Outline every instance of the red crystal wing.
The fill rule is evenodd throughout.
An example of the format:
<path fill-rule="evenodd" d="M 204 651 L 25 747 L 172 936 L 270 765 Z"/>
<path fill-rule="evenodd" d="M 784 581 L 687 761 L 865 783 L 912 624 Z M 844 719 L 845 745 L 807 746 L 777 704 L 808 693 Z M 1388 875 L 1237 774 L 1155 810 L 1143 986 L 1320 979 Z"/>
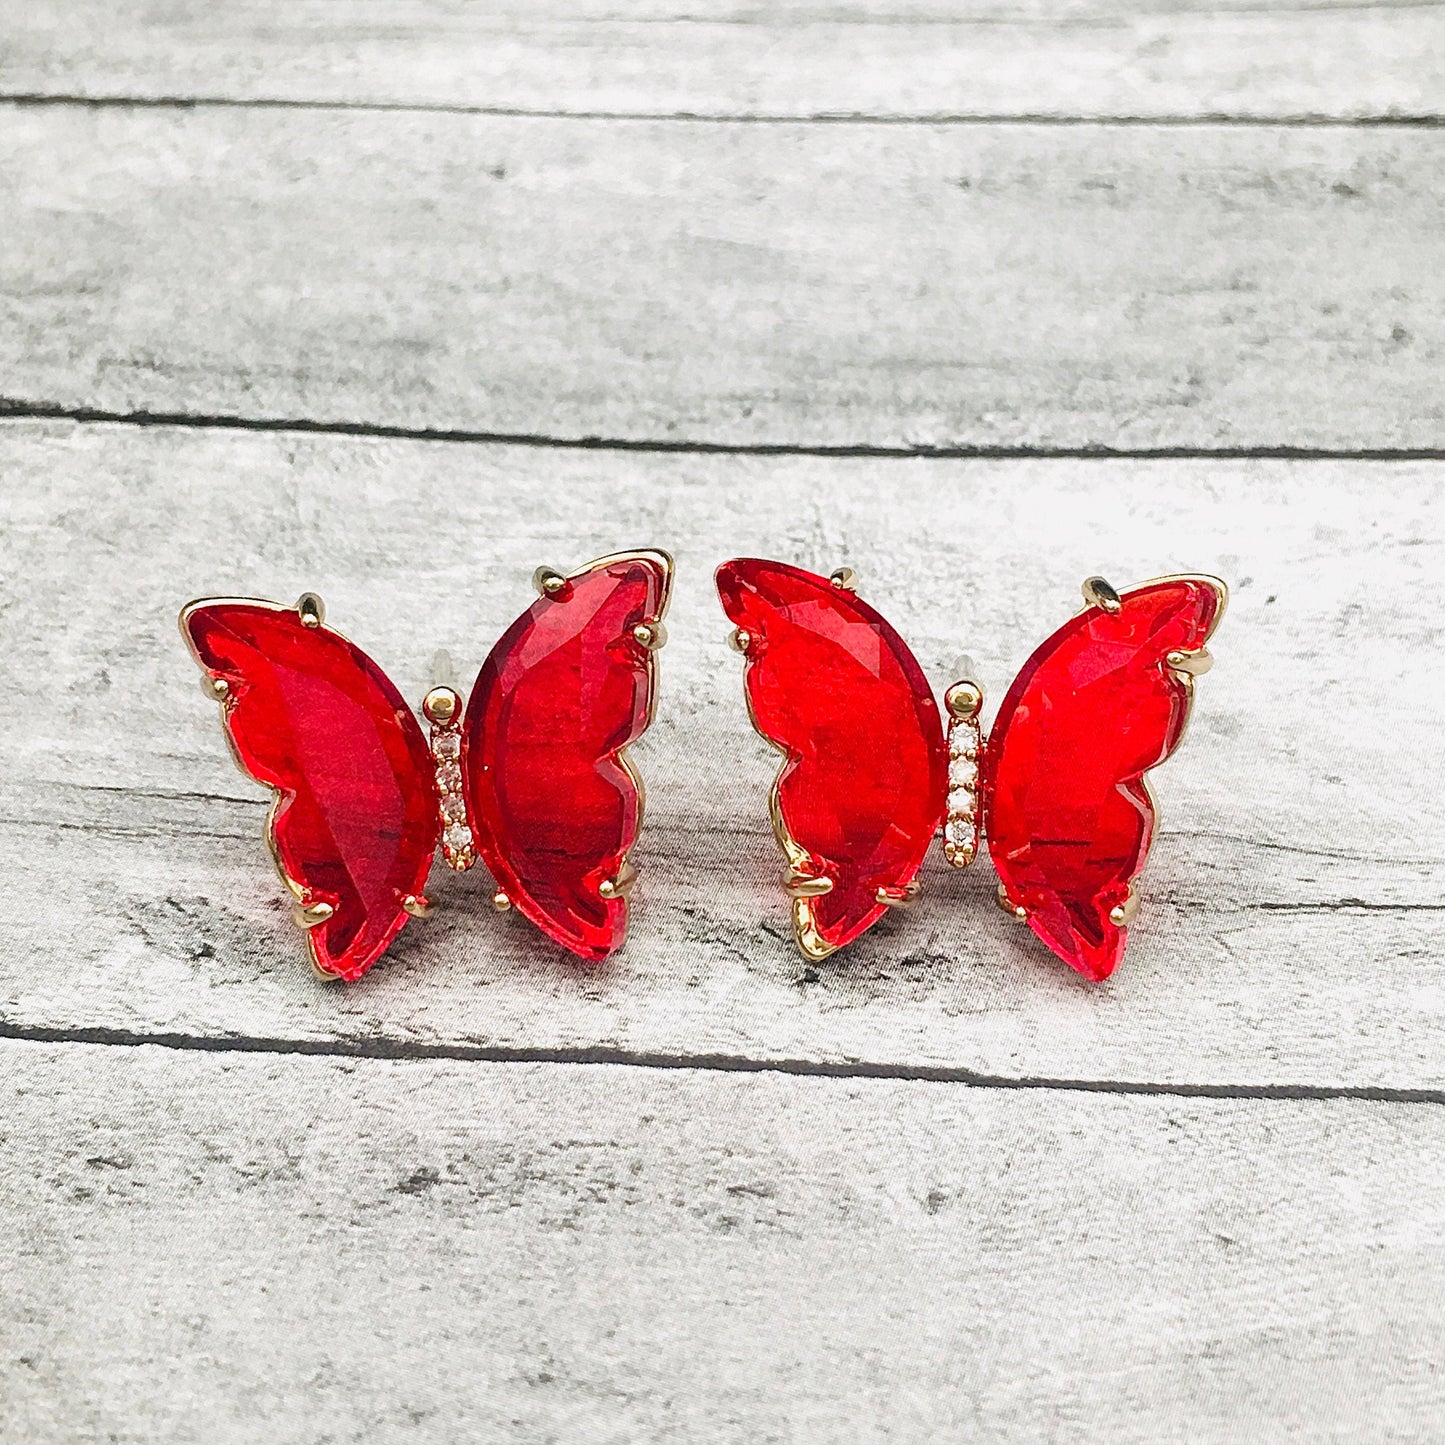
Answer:
<path fill-rule="evenodd" d="M 402 899 L 422 893 L 441 827 L 432 764 L 422 729 L 396 689 L 371 659 L 334 631 L 304 624 L 296 609 L 264 602 L 207 600 L 190 604 L 181 615 L 181 627 L 195 658 L 210 677 L 224 682 L 223 718 L 236 760 L 245 773 L 277 790 L 266 832 L 279 872 L 301 906 L 328 905 L 331 915 L 307 931 L 312 960 L 320 973 L 355 981 L 372 966 L 407 920 Z"/>
<path fill-rule="evenodd" d="M 989 847 L 1008 904 L 1023 909 L 1030 928 L 1065 962 L 1092 981 L 1110 976 L 1123 955 L 1131 907 L 1131 885 L 1143 866 L 1154 827 L 1155 807 L 1143 774 L 1168 758 L 1182 737 L 1192 699 L 1192 677 L 1169 663 L 1170 654 L 1201 650 L 1224 610 L 1225 586 L 1211 577 L 1165 578 L 1123 594 L 1117 612 L 1093 606 L 1058 630 L 1030 657 L 1002 702 L 984 757 L 984 821 Z"/>
<path fill-rule="evenodd" d="M 876 900 L 879 889 L 902 890 L 914 879 L 945 808 L 947 751 L 937 705 L 919 664 L 890 623 L 852 593 L 798 567 L 755 559 L 736 559 L 718 568 L 716 579 L 724 610 L 743 635 L 748 706 L 757 730 L 786 755 L 771 800 L 774 826 L 795 877 L 830 880 L 830 892 L 795 898 L 794 922 L 799 944 L 810 956 L 821 957 L 858 937 L 887 910 Z"/>
<path fill-rule="evenodd" d="M 672 563 L 665 553 L 639 552 L 605 558 L 571 575 L 554 594 L 541 596 L 503 635 L 481 669 L 464 718 L 462 755 L 469 819 L 481 855 L 506 898 L 550 937 L 587 960 L 601 960 L 623 943 L 626 926 L 627 853 L 637 837 L 642 811 L 641 785 L 624 752 L 649 726 L 655 704 L 656 668 L 654 650 L 669 597 Z"/>

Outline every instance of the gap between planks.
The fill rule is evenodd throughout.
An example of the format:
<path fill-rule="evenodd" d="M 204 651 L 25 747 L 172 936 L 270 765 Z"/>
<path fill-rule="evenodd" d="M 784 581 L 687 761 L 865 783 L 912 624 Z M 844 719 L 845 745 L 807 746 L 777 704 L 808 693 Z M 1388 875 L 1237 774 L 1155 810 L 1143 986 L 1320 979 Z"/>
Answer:
<path fill-rule="evenodd" d="M 654 122 L 711 125 L 972 126 L 1009 127 L 1153 127 L 1177 129 L 1207 127 L 1346 129 L 1368 128 L 1445 129 L 1445 114 L 1430 111 L 1353 116 L 1333 116 L 1317 112 L 1286 113 L 1276 116 L 1221 112 L 1103 115 L 951 111 L 898 113 L 852 111 L 717 113 L 677 110 L 669 112 L 611 109 L 571 109 L 429 102 L 348 101 L 274 97 L 94 95 L 35 92 L 0 93 L 0 103 L 20 108 L 69 107 L 184 110 L 224 108 L 349 113 L 434 114 L 586 122 Z"/>
<path fill-rule="evenodd" d="M 359 422 L 140 411 L 122 412 L 61 406 L 0 397 L 0 426 L 6 422 L 63 421 L 83 425 L 299 434 L 426 442 L 459 445 L 512 446 L 539 449 L 752 457 L 808 457 L 841 459 L 1107 461 L 1127 460 L 1236 461 L 1261 460 L 1308 461 L 1419 462 L 1445 461 L 1445 447 L 1336 448 L 1295 446 L 1144 447 L 1134 448 L 1099 445 L 1068 447 L 989 445 L 930 445 L 731 443 L 680 439 L 574 436 L 401 426 Z"/>
<path fill-rule="evenodd" d="M 1065 1092 L 1273 1102 L 1334 1101 L 1445 1105 L 1445 1089 L 1283 1084 L 1247 1085 L 1080 1079 L 992 1075 L 958 1067 L 794 1059 L 765 1060 L 721 1054 L 660 1054 L 604 1047 L 538 1048 L 409 1043 L 374 1037 L 319 1040 L 153 1033 L 103 1027 L 64 1028 L 14 1025 L 0 1019 L 0 1040 L 53 1046 L 156 1047 L 168 1050 L 231 1054 L 274 1054 L 412 1062 L 442 1061 L 500 1065 L 547 1064 L 578 1067 L 619 1067 L 644 1070 L 779 1074 L 807 1078 L 949 1084 L 984 1090 Z"/>

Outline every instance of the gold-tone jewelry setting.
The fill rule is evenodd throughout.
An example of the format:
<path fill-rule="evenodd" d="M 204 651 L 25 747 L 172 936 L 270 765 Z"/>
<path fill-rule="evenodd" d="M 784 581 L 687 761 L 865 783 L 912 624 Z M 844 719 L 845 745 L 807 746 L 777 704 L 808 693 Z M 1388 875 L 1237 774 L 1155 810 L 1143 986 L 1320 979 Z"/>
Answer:
<path fill-rule="evenodd" d="M 299 900 L 293 904 L 291 912 L 292 921 L 297 927 L 309 931 L 330 919 L 334 914 L 334 906 L 325 902 L 305 903 Z"/>
<path fill-rule="evenodd" d="M 979 781 L 985 744 L 980 719 L 984 696 L 983 686 L 971 678 L 965 677 L 955 682 L 945 691 L 944 700 L 949 719 L 947 735 L 948 761 L 948 791 L 943 827 L 943 850 L 947 862 L 954 868 L 964 868 L 975 862 L 981 842 L 981 811 L 979 805 Z"/>
<path fill-rule="evenodd" d="M 1027 919 L 1027 909 L 1021 905 L 1016 904 L 1009 898 L 1005 885 L 999 880 L 996 891 L 996 900 L 1001 910 L 1021 921 Z"/>
<path fill-rule="evenodd" d="M 784 870 L 783 877 L 784 889 L 792 899 L 801 899 L 824 896 L 832 892 L 834 887 L 834 881 L 830 877 L 810 874 L 799 870 L 791 865 Z"/>
<path fill-rule="evenodd" d="M 1086 579 L 1081 586 L 1081 593 L 1087 606 L 1096 607 L 1105 612 L 1112 615 L 1118 614 L 1122 607 L 1122 596 L 1105 578 L 1098 576 L 1093 576 Z"/>
<path fill-rule="evenodd" d="M 901 887 L 893 886 L 880 886 L 875 893 L 875 900 L 879 905 L 896 910 L 906 910 L 912 907 L 921 893 L 921 884 L 915 880 Z"/>
<path fill-rule="evenodd" d="M 548 566 L 544 565 L 536 568 L 533 574 L 533 584 L 539 595 L 545 598 L 555 598 L 568 589 L 569 580 L 567 576 Z"/>
<path fill-rule="evenodd" d="M 428 742 L 434 766 L 434 777 L 440 821 L 439 843 L 444 861 L 455 872 L 467 872 L 476 863 L 476 839 L 471 826 L 461 765 L 462 746 L 461 725 L 463 708 L 460 694 L 448 684 L 431 687 L 423 699 L 420 713 L 431 726 Z"/>
<path fill-rule="evenodd" d="M 601 897 L 608 900 L 628 898 L 638 878 L 637 869 L 625 858 L 616 878 L 601 882 L 598 890 Z"/>
<path fill-rule="evenodd" d="M 1110 921 L 1117 927 L 1126 927 L 1134 921 L 1138 914 L 1140 906 L 1140 899 L 1137 889 L 1137 880 L 1131 880 L 1127 897 L 1124 902 L 1112 908 L 1109 914 Z"/>
<path fill-rule="evenodd" d="M 450 686 L 440 685 L 432 688 L 424 697 L 421 710 L 426 720 L 435 725 L 444 727 L 456 722 L 460 709 L 460 695 Z"/>

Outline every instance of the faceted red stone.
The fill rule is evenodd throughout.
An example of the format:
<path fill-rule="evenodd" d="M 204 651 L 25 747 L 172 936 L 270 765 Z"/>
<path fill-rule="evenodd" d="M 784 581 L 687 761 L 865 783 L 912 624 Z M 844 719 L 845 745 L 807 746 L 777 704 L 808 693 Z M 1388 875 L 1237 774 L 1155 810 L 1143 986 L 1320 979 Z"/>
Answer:
<path fill-rule="evenodd" d="M 302 892 L 302 902 L 331 904 L 333 916 L 307 932 L 312 956 L 319 970 L 351 981 L 361 976 L 383 952 L 407 919 L 400 900 L 422 894 L 440 828 L 433 767 L 421 728 L 399 693 L 371 659 L 335 632 L 303 626 L 295 609 L 264 603 L 198 603 L 183 614 L 183 627 L 198 661 L 212 677 L 227 681 L 226 722 L 237 760 L 252 777 L 281 791 L 269 824 L 278 869 Z"/>
<path fill-rule="evenodd" d="M 757 729 L 788 755 L 775 787 L 776 809 L 792 842 L 806 854 L 805 872 L 833 880 L 832 891 L 808 900 L 803 909 L 826 950 L 853 941 L 886 911 L 874 897 L 879 887 L 900 888 L 913 880 L 945 809 L 947 752 L 937 705 L 921 668 L 898 634 L 871 606 L 820 576 L 777 562 L 740 558 L 720 566 L 715 580 L 728 618 L 748 634 L 746 688 Z"/>
<path fill-rule="evenodd" d="M 671 567 L 659 554 L 641 553 L 604 562 L 575 577 L 556 595 L 541 598 L 508 629 L 486 660 L 470 698 L 462 734 L 469 818 L 482 858 L 513 905 L 556 941 L 588 960 L 601 960 L 624 940 L 627 912 L 626 899 L 601 897 L 600 885 L 617 877 L 639 828 L 641 804 L 638 782 L 619 753 L 647 727 L 653 706 L 655 670 L 652 654 L 633 637 L 634 627 L 658 621 L 666 609 Z"/>
<path fill-rule="evenodd" d="M 1222 609 L 1223 586 L 1201 578 L 1154 583 L 1125 594 L 1116 615 L 1093 606 L 1052 635 L 1028 660 L 1002 703 L 984 755 L 984 819 L 991 856 L 1011 902 L 1026 909 L 1029 926 L 1057 955 L 1084 976 L 1097 981 L 1112 973 L 1122 956 L 1128 931 L 1110 920 L 1111 909 L 1124 904 L 1150 844 L 1155 810 L 1142 774 L 1164 760 L 1179 742 L 1188 715 L 1189 690 L 1166 664 L 1168 653 L 1203 647 Z"/>

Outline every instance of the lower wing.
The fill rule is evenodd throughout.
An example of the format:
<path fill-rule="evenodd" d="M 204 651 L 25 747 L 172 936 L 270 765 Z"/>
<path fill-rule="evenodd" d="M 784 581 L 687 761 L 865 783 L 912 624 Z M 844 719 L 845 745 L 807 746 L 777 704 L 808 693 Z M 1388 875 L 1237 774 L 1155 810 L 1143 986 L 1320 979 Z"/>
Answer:
<path fill-rule="evenodd" d="M 354 981 L 367 971 L 394 938 L 421 897 L 441 827 L 433 764 L 422 730 L 398 691 L 369 657 L 321 622 L 319 607 L 309 596 L 294 608 L 261 601 L 209 599 L 192 603 L 181 614 L 181 630 L 222 708 L 224 722 L 238 765 L 277 794 L 267 821 L 267 838 L 279 872 L 295 900 L 294 917 L 307 928 L 312 961 L 321 974 Z"/>
<path fill-rule="evenodd" d="M 556 941 L 588 960 L 603 959 L 623 942 L 632 872 L 627 858 L 640 826 L 643 789 L 624 752 L 648 728 L 656 705 L 656 650 L 665 639 L 662 623 L 670 593 L 672 561 L 664 552 L 641 551 L 604 558 L 568 575 L 539 572 L 541 596 L 499 639 L 480 671 L 463 722 L 462 760 L 469 821 L 481 855 L 506 900 Z"/>
<path fill-rule="evenodd" d="M 716 579 L 724 610 L 736 626 L 734 641 L 747 660 L 746 693 L 755 728 L 787 756 L 770 798 L 774 826 L 789 864 L 787 882 L 794 901 L 794 930 L 804 954 L 819 959 L 856 938 L 883 915 L 887 907 L 910 900 L 915 876 L 944 813 L 947 753 L 936 701 L 918 663 L 893 627 L 842 584 L 781 563 L 741 558 L 719 567 Z"/>
<path fill-rule="evenodd" d="M 1225 608 L 1225 584 L 1211 577 L 1162 578 L 1117 596 L 1107 590 L 1037 649 L 1019 674 L 1002 703 L 984 754 L 984 823 L 991 855 L 1000 879 L 1000 896 L 1061 959 L 1089 979 L 1102 980 L 1116 969 L 1137 904 L 1134 881 L 1143 866 L 1155 823 L 1155 806 L 1143 774 L 1169 757 L 1183 735 L 1191 704 L 1194 672 L 1203 670 L 1206 643 Z"/>

